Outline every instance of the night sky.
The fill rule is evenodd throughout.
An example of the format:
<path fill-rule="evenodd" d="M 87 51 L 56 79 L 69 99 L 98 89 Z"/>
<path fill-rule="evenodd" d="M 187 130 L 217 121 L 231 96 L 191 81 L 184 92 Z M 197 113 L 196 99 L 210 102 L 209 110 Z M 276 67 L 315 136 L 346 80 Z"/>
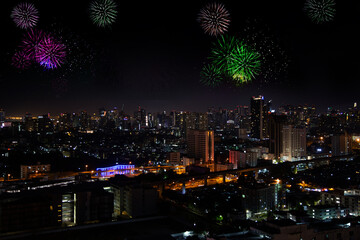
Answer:
<path fill-rule="evenodd" d="M 212 43 L 217 38 L 205 34 L 197 20 L 200 9 L 210 1 L 116 1 L 118 5 L 118 16 L 116 22 L 106 29 L 95 26 L 90 19 L 88 10 L 90 1 L 75 0 L 71 1 L 30 1 L 38 8 L 40 17 L 36 28 L 67 39 L 71 53 L 67 62 L 57 69 L 47 70 L 39 66 L 33 66 L 25 70 L 19 70 L 11 65 L 13 55 L 20 44 L 25 30 L 16 27 L 10 16 L 12 10 L 19 1 L 6 0 L 1 2 L 0 13 L 1 38 L 0 59 L 0 107 L 6 110 L 7 114 L 23 114 L 28 111 L 34 114 L 68 112 L 85 110 L 92 112 L 101 107 L 111 108 L 124 106 L 126 112 L 132 113 L 139 104 L 149 112 L 168 110 L 206 111 L 210 106 L 230 108 L 240 105 L 249 105 L 250 96 L 262 94 L 268 100 L 272 99 L 275 106 L 286 104 L 303 104 L 316 105 L 320 111 L 329 106 L 344 108 L 351 106 L 353 102 L 360 101 L 359 95 L 360 65 L 360 2 L 352 0 L 337 0 L 334 21 L 321 24 L 317 24 L 310 20 L 303 9 L 305 0 L 253 0 L 241 1 L 237 0 L 221 1 L 230 12 L 231 21 L 228 33 L 233 35 L 242 36 L 244 28 L 255 26 L 264 31 L 278 47 L 273 51 L 281 50 L 288 64 L 288 68 L 265 82 L 261 79 L 256 79 L 247 85 L 239 87 L 228 85 L 212 88 L 200 83 L 200 72 L 209 55 Z"/>

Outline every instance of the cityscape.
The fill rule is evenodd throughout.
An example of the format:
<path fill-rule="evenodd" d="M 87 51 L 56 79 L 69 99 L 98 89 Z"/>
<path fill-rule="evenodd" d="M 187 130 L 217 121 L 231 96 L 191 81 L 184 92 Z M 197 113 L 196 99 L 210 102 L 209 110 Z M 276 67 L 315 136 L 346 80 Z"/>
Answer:
<path fill-rule="evenodd" d="M 172 235 L 176 240 L 191 237 L 218 237 L 228 233 L 235 239 L 248 239 L 294 235 L 308 235 L 313 237 L 338 236 L 342 239 L 357 238 L 360 194 L 358 189 L 360 165 L 360 110 L 355 102 L 345 112 L 329 107 L 325 113 L 318 113 L 315 106 L 300 106 L 287 105 L 274 109 L 271 101 L 264 96 L 252 96 L 248 105 L 239 105 L 230 109 L 209 107 L 206 112 L 191 112 L 179 111 L 150 113 L 140 106 L 131 114 L 117 108 L 110 109 L 100 108 L 97 113 L 62 113 L 56 116 L 45 115 L 33 116 L 28 112 L 23 116 L 7 116 L 5 109 L 0 111 L 1 131 L 1 232 L 23 232 L 24 236 L 34 229 L 51 228 L 54 234 L 64 228 L 102 224 L 147 218 L 162 222 L 164 217 L 177 221 L 187 221 L 186 230 Z M 50 237 L 46 234 L 37 237 Z"/>
<path fill-rule="evenodd" d="M 45 1 L 37 0 L 4 1 L 0 10 L 4 42 L 0 51 L 0 240 L 34 239 L 109 240 L 171 239 L 176 240 L 253 240 L 257 239 L 292 240 L 360 240 L 360 141 L 359 52 L 360 3 L 334 0 L 272 1 L 257 0 L 241 1 L 155 1 L 139 2 L 114 0 Z"/>

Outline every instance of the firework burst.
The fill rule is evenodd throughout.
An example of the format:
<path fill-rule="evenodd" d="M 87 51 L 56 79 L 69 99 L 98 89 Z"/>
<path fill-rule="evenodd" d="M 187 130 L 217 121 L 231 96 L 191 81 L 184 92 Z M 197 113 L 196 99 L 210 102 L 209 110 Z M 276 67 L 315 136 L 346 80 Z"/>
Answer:
<path fill-rule="evenodd" d="M 212 64 L 208 64 L 203 67 L 201 72 L 200 75 L 200 80 L 203 84 L 211 87 L 215 87 L 219 85 L 222 81 L 223 79 L 223 75 L 221 70 L 216 66 Z"/>
<path fill-rule="evenodd" d="M 19 27 L 23 29 L 31 28 L 36 26 L 39 19 L 39 13 L 38 11 L 33 4 L 24 2 L 25 3 L 20 3 L 16 6 L 14 8 L 10 16 L 11 16 L 17 27 Z"/>
<path fill-rule="evenodd" d="M 16 52 L 15 53 L 12 58 L 12 65 L 17 68 L 23 70 L 29 68 L 32 63 L 32 61 L 30 57 L 22 50 Z"/>
<path fill-rule="evenodd" d="M 228 72 L 229 74 L 237 84 L 245 83 L 252 80 L 260 71 L 261 62 L 260 59 L 261 55 L 253 50 L 245 44 L 239 43 L 231 54 L 231 59 L 228 65 Z"/>
<path fill-rule="evenodd" d="M 319 24 L 322 23 L 328 22 L 333 20 L 336 12 L 335 5 L 335 1 L 333 0 L 306 0 L 304 8 L 304 11 L 307 13 L 311 20 Z"/>
<path fill-rule="evenodd" d="M 230 22 L 230 15 L 228 11 L 223 4 L 219 3 L 210 3 L 201 9 L 199 14 L 198 16 L 198 20 L 205 33 L 206 33 L 212 36 L 217 36 L 225 33 L 228 29 Z"/>
<path fill-rule="evenodd" d="M 39 42 L 38 48 L 36 52 L 36 57 L 35 55 L 36 60 L 39 64 L 47 69 L 53 69 L 59 67 L 64 63 L 66 54 L 66 49 L 65 45 L 56 40 L 52 37 L 48 35 L 48 36 L 44 37 L 40 43 Z"/>
<path fill-rule="evenodd" d="M 213 64 L 217 66 L 221 71 L 226 72 L 228 68 L 228 64 L 231 60 L 232 56 L 231 55 L 234 50 L 237 46 L 238 45 L 238 41 L 235 37 L 226 35 L 224 36 L 219 37 L 217 41 L 213 43 L 213 47 L 209 57 Z"/>
<path fill-rule="evenodd" d="M 114 23 L 116 20 L 118 12 L 117 11 L 117 4 L 112 0 L 94 0 L 90 5 L 90 17 L 94 24 L 100 27 L 105 27 L 110 25 Z"/>
<path fill-rule="evenodd" d="M 37 29 L 30 29 L 24 36 L 22 41 L 21 46 L 22 47 L 24 52 L 27 54 L 30 59 L 35 60 L 36 52 L 38 51 L 40 43 L 46 38 L 46 34 L 42 31 Z"/>

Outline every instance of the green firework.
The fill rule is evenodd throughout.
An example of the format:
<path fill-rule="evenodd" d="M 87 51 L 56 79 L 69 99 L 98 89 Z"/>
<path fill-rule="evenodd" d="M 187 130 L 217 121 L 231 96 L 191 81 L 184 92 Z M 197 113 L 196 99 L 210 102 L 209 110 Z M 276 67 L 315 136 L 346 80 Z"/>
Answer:
<path fill-rule="evenodd" d="M 117 4 L 112 0 L 94 0 L 90 5 L 90 17 L 94 24 L 100 27 L 105 27 L 110 25 L 116 21 L 117 16 L 118 12 L 117 11 Z"/>
<path fill-rule="evenodd" d="M 323 23 L 328 22 L 333 20 L 336 12 L 335 5 L 335 1 L 333 0 L 307 0 L 305 3 L 304 9 L 305 11 L 308 15 L 311 20 L 319 24 L 319 23 Z"/>
<path fill-rule="evenodd" d="M 217 41 L 213 43 L 213 47 L 209 57 L 213 64 L 217 66 L 221 71 L 226 72 L 228 68 L 228 65 L 231 60 L 231 57 L 232 53 L 237 46 L 238 45 L 238 41 L 235 37 L 226 35 L 223 35 L 219 37 Z"/>
<path fill-rule="evenodd" d="M 260 71 L 261 61 L 260 62 L 261 55 L 257 52 L 254 51 L 249 47 L 247 45 L 242 43 L 238 43 L 235 49 L 232 51 L 230 60 L 228 63 L 228 73 L 233 80 L 238 84 L 246 83 L 252 80 Z"/>
<path fill-rule="evenodd" d="M 223 79 L 223 75 L 221 70 L 216 66 L 212 64 L 208 64 L 203 67 L 201 72 L 200 75 L 201 79 L 200 77 L 201 84 L 202 83 L 208 86 L 213 87 L 217 86 L 221 83 Z"/>

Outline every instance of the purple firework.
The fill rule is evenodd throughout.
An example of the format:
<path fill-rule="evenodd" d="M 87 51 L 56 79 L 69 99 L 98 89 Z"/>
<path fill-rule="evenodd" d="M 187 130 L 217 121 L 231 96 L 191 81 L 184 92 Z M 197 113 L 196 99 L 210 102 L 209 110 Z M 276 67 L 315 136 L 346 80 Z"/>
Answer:
<path fill-rule="evenodd" d="M 228 29 L 230 22 L 230 15 L 228 11 L 223 4 L 219 3 L 210 3 L 201 9 L 199 14 L 198 16 L 198 20 L 205 33 L 209 34 L 213 36 L 217 36 L 225 33 Z"/>
<path fill-rule="evenodd" d="M 30 29 L 24 36 L 21 46 L 22 47 L 24 52 L 30 57 L 28 58 L 35 60 L 36 52 L 38 51 L 40 43 L 47 37 L 45 33 L 40 30 L 34 29 Z"/>
<path fill-rule="evenodd" d="M 17 68 L 20 69 L 24 69 L 22 70 L 29 68 L 32 63 L 31 58 L 22 50 L 15 52 L 15 53 L 12 58 L 12 65 Z"/>
<path fill-rule="evenodd" d="M 36 51 L 36 57 L 35 55 L 36 60 L 39 64 L 47 69 L 53 69 L 59 67 L 64 63 L 66 55 L 66 49 L 65 45 L 56 40 L 51 36 L 48 35 L 43 38 L 40 42 Z"/>
<path fill-rule="evenodd" d="M 37 23 L 39 18 L 39 12 L 32 3 L 23 2 L 25 3 L 20 3 L 16 6 L 14 8 L 10 16 L 18 27 L 25 29 L 34 27 Z"/>

